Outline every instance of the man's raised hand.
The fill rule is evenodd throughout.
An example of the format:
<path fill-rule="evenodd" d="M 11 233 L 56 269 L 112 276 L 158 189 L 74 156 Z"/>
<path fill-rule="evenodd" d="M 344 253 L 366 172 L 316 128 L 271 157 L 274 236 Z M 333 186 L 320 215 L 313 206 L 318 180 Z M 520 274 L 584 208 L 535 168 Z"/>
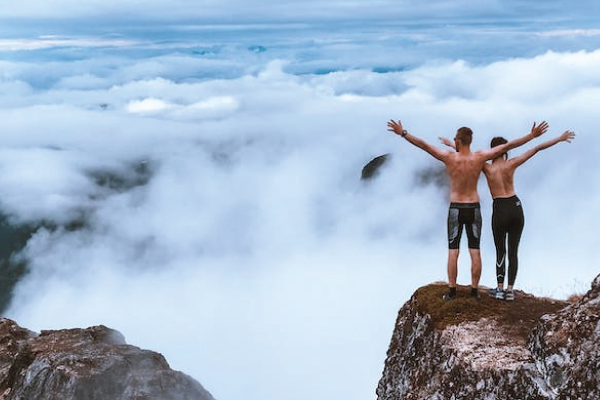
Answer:
<path fill-rule="evenodd" d="M 402 135 L 403 129 L 403 127 L 400 120 L 397 121 L 391 120 L 387 123 L 388 127 L 388 131 L 394 132 L 394 133 L 398 135 Z"/>
<path fill-rule="evenodd" d="M 545 133 L 548 129 L 549 125 L 546 121 L 542 121 L 539 125 L 536 126 L 536 122 L 533 123 L 533 126 L 531 130 L 531 134 L 536 138 L 540 136 Z"/>

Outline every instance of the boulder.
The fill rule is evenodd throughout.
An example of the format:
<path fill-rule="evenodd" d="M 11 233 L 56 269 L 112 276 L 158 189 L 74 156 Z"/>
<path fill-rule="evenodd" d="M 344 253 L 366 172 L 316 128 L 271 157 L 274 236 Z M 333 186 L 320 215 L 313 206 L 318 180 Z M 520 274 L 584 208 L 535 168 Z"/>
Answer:
<path fill-rule="evenodd" d="M 444 283 L 435 283 L 419 288 L 399 311 L 381 378 L 376 391 L 378 400 L 475 400 L 490 399 L 531 400 L 553 400 L 600 399 L 600 275 L 594 282 L 590 291 L 573 303 L 545 298 L 539 298 L 518 290 L 515 302 L 499 301 L 484 293 L 480 299 L 469 298 L 469 287 L 459 286 L 459 299 L 449 301 L 443 300 L 442 295 L 447 289 Z"/>
<path fill-rule="evenodd" d="M 361 180 L 367 181 L 377 176 L 380 172 L 381 167 L 391 158 L 391 155 L 389 153 L 382 155 L 378 156 L 369 161 L 363 168 L 361 172 Z"/>
<path fill-rule="evenodd" d="M 161 354 L 126 344 L 123 334 L 101 325 L 82 329 L 45 330 L 38 334 L 22 327 L 12 320 L 4 318 L 0 320 L 0 400 L 23 400 L 27 399 L 48 400 L 213 400 L 212 396 L 194 379 L 180 372 L 172 370 Z"/>

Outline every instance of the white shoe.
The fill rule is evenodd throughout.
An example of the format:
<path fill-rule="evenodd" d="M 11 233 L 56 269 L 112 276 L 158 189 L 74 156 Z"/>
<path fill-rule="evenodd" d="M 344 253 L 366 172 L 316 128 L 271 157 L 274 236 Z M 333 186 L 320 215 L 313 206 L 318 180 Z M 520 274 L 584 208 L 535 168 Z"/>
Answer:
<path fill-rule="evenodd" d="M 488 292 L 490 295 L 491 296 L 498 300 L 504 300 L 505 298 L 505 291 L 501 289 L 495 288 L 491 289 Z"/>

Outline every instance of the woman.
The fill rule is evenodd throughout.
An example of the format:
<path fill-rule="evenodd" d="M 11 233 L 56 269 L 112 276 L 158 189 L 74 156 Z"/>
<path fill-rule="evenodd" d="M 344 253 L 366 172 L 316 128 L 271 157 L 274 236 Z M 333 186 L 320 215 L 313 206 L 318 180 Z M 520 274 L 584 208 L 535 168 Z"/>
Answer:
<path fill-rule="evenodd" d="M 521 202 L 514 191 L 514 174 L 516 169 L 540 151 L 564 141 L 570 143 L 576 135 L 571 131 L 565 131 L 562 135 L 536 146 L 519 156 L 509 159 L 506 152 L 484 165 L 483 169 L 493 200 L 492 228 L 496 252 L 497 287 L 489 291 L 491 295 L 500 300 L 514 301 L 515 297 L 513 288 L 516 278 L 518 267 L 518 248 L 524 225 L 524 216 Z M 490 144 L 492 148 L 503 144 L 508 141 L 501 137 L 494 137 Z M 508 286 L 504 291 L 504 283 L 506 274 L 507 257 L 508 259 Z M 440 138 L 441 142 L 451 147 L 455 147 L 447 138 Z"/>

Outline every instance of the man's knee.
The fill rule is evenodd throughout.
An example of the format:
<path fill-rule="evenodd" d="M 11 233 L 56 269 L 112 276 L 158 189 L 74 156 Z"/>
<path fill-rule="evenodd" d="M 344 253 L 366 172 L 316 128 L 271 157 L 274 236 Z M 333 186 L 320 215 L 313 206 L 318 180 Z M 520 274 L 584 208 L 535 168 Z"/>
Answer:
<path fill-rule="evenodd" d="M 449 249 L 448 256 L 449 260 L 454 260 L 458 259 L 459 255 L 459 249 Z"/>

